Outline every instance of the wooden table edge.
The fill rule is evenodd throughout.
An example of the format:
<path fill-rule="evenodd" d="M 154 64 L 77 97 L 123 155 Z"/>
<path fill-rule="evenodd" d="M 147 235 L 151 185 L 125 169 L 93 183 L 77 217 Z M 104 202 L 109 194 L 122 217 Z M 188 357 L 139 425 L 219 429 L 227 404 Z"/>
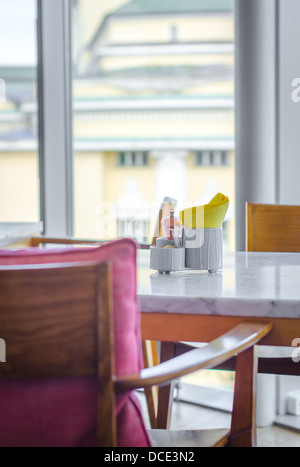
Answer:
<path fill-rule="evenodd" d="M 273 326 L 272 330 L 260 343 L 260 345 L 281 346 L 291 347 L 294 339 L 300 338 L 300 319 L 286 318 L 262 317 L 232 316 L 169 313 L 149 312 L 141 312 L 141 332 L 143 340 L 163 341 L 167 342 L 178 341 L 203 342 L 208 342 L 220 336 L 238 324 L 246 320 L 251 321 L 271 322 Z"/>

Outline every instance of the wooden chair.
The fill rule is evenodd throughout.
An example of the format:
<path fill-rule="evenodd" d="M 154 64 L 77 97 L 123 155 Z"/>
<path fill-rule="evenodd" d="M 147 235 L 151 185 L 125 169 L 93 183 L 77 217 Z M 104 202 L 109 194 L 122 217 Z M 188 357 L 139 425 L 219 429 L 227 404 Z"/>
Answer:
<path fill-rule="evenodd" d="M 58 434 L 46 431 L 52 422 L 52 413 L 45 413 L 49 398 L 60 397 L 59 389 L 47 393 L 47 387 L 54 380 L 56 385 L 71 383 L 63 410 L 68 412 L 61 414 L 59 429 L 67 424 L 69 417 L 79 418 L 80 406 L 78 397 L 83 405 L 82 413 L 85 417 L 86 403 L 94 415 L 90 427 L 84 426 L 88 433 L 95 428 L 95 445 L 103 447 L 116 447 L 120 419 L 116 417 L 115 407 L 117 395 L 125 395 L 136 389 L 160 385 L 199 369 L 214 366 L 237 354 L 237 368 L 234 405 L 231 430 L 211 431 L 202 433 L 194 432 L 176 432 L 152 431 L 151 435 L 155 445 L 171 446 L 172 436 L 176 438 L 176 447 L 180 447 L 182 437 L 187 435 L 188 443 L 183 446 L 199 446 L 204 439 L 204 445 L 225 446 L 244 446 L 255 445 L 255 382 L 257 358 L 254 345 L 270 331 L 272 325 L 248 321 L 239 325 L 204 348 L 192 351 L 167 362 L 134 374 L 117 377 L 114 368 L 115 354 L 111 267 L 109 263 L 99 264 L 95 263 L 79 264 L 68 264 L 0 266 L 0 322 L 1 338 L 5 340 L 7 347 L 6 363 L 0 363 L 0 426 L 0 446 L 7 435 L 13 436 L 13 426 L 17 432 L 12 444 L 18 447 L 25 442 L 19 431 L 19 422 L 28 426 L 28 431 L 37 437 L 44 429 L 47 435 L 47 445 L 59 444 Z M 42 385 L 43 403 L 37 407 L 37 399 L 32 396 L 30 404 L 30 415 L 39 421 L 38 426 L 32 426 L 32 420 L 25 419 L 16 410 L 15 403 L 11 409 L 7 400 L 13 395 L 22 409 L 28 398 L 29 389 L 21 391 L 17 388 L 26 381 L 33 385 L 32 392 Z M 77 378 L 85 378 L 95 382 L 95 399 L 84 389 L 81 400 Z M 72 423 L 67 435 L 75 429 Z M 35 446 L 35 437 L 30 444 Z M 16 386 L 9 389 L 10 383 Z"/>
<path fill-rule="evenodd" d="M 246 247 L 248 252 L 300 252 L 300 206 L 296 206 L 269 204 L 246 203 Z M 291 348 L 284 348 L 259 347 L 259 372 L 269 374 L 300 376 L 299 368 L 294 363 L 291 358 Z"/>
<path fill-rule="evenodd" d="M 300 252 L 300 206 L 277 205 L 246 203 L 246 239 L 247 251 L 266 252 Z"/>

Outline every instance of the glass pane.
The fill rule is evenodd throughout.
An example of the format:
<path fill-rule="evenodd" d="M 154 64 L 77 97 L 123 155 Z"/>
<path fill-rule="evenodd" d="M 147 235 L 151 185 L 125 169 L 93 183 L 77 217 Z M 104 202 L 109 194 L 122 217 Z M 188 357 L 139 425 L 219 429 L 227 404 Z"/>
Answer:
<path fill-rule="evenodd" d="M 235 198 L 234 147 L 234 27 L 233 0 L 158 0 L 73 0 L 75 76 L 73 86 L 74 103 L 75 191 L 75 235 L 81 237 L 96 237 L 106 239 L 130 235 L 138 239 L 152 240 L 160 204 L 166 195 L 178 200 L 177 209 L 208 203 L 217 192 L 227 194 L 231 202 L 227 218 L 227 234 L 226 249 L 235 250 L 234 222 Z M 221 154 L 227 154 L 225 164 Z"/>
<path fill-rule="evenodd" d="M 38 158 L 37 111 L 37 31 L 36 23 L 37 15 L 36 0 L 0 0 L 0 145 L 0 222 L 34 222 L 39 220 L 39 181 Z"/>

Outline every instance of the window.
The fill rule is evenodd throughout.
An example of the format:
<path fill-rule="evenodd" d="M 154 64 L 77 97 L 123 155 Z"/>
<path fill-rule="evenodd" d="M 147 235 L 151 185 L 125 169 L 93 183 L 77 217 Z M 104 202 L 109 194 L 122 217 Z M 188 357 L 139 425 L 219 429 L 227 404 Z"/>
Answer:
<path fill-rule="evenodd" d="M 136 167 L 147 166 L 148 164 L 148 156 L 147 152 L 121 152 L 119 155 L 119 165 L 121 166 L 132 167 Z"/>
<path fill-rule="evenodd" d="M 178 29 L 177 25 L 172 25 L 171 28 L 171 42 L 177 42 L 178 40 Z"/>
<path fill-rule="evenodd" d="M 214 151 L 200 151 L 196 152 L 195 156 L 196 160 L 196 165 L 199 166 L 228 166 L 230 163 L 230 155 L 229 151 L 223 151 L 218 150 Z"/>
<path fill-rule="evenodd" d="M 73 40 L 74 72 L 73 81 L 74 173 L 74 190 L 75 236 L 107 239 L 125 235 L 151 240 L 155 229 L 158 210 L 163 198 L 167 196 L 177 199 L 177 210 L 194 205 L 205 204 L 218 192 L 229 195 L 231 206 L 229 223 L 233 226 L 235 189 L 234 164 L 228 162 L 234 158 L 234 29 L 233 0 L 187 0 L 183 2 L 136 0 L 75 0 L 73 4 Z M 230 227 L 228 244 L 234 250 L 234 228 Z M 138 207 L 138 213 L 131 213 L 132 206 Z M 205 164 L 207 171 L 199 170 Z"/>
<path fill-rule="evenodd" d="M 40 220 L 39 185 L 38 141 L 37 120 L 37 51 L 36 22 L 37 16 L 35 0 L 0 0 L 0 41 L 1 45 L 0 50 L 0 222 L 35 222 Z"/>

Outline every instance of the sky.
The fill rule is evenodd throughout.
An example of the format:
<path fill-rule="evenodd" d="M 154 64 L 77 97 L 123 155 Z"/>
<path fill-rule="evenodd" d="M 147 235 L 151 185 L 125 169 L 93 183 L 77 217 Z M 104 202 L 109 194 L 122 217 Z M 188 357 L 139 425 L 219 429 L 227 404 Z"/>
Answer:
<path fill-rule="evenodd" d="M 7 65 L 36 65 L 37 61 L 36 56 L 36 0 L 0 0 L 0 66 Z"/>

